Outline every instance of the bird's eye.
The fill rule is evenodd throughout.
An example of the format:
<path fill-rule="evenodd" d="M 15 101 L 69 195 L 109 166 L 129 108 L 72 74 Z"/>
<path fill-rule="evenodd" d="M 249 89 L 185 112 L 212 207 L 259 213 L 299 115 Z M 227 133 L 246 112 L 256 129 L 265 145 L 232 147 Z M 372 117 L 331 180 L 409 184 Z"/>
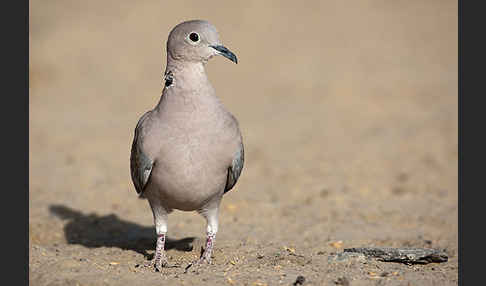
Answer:
<path fill-rule="evenodd" d="M 193 32 L 191 34 L 190 32 L 189 39 L 193 42 L 198 42 L 199 40 L 199 35 L 197 33 Z"/>

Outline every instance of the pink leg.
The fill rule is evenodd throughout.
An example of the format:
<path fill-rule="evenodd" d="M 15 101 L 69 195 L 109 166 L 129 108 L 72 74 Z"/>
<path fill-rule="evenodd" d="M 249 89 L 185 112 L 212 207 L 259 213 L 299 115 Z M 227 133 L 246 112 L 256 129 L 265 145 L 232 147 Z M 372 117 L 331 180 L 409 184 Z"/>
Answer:
<path fill-rule="evenodd" d="M 158 235 L 157 239 L 155 252 L 154 257 L 146 266 L 154 266 L 156 271 L 161 271 L 161 268 L 167 266 L 168 264 L 167 258 L 166 255 L 164 248 L 165 244 L 165 234 L 160 234 L 162 235 Z"/>
<path fill-rule="evenodd" d="M 213 249 L 213 246 L 215 241 L 215 237 L 216 235 L 212 233 L 207 233 L 206 247 L 200 259 L 200 262 L 206 261 L 207 263 L 211 263 L 211 257 Z"/>
<path fill-rule="evenodd" d="M 218 206 L 214 207 L 208 208 L 198 211 L 205 217 L 207 221 L 207 226 L 206 247 L 200 258 L 192 263 L 189 264 L 186 268 L 186 272 L 192 265 L 196 266 L 200 265 L 204 263 L 211 264 L 211 258 L 215 241 L 216 234 L 218 230 L 218 219 L 217 214 L 218 210 Z"/>
<path fill-rule="evenodd" d="M 164 248 L 165 246 L 165 236 L 165 234 L 158 235 L 155 252 L 154 259 L 155 268 L 160 271 L 160 268 L 167 265 L 167 259 Z"/>
<path fill-rule="evenodd" d="M 209 233 L 207 233 L 206 246 L 205 250 L 204 251 L 199 259 L 191 263 L 185 268 L 185 272 L 187 272 L 190 267 L 191 269 L 191 266 L 195 266 L 195 267 L 199 266 L 204 263 L 212 264 L 211 263 L 211 257 L 213 249 L 213 247 L 215 239 L 215 234 Z"/>
<path fill-rule="evenodd" d="M 149 197 L 149 202 L 152 209 L 156 231 L 157 237 L 155 253 L 153 259 L 149 265 L 154 266 L 156 271 L 160 271 L 162 267 L 168 266 L 168 262 L 164 248 L 165 244 L 167 229 L 167 216 L 168 212 L 161 204 L 158 198 L 152 199 L 154 198 Z"/>

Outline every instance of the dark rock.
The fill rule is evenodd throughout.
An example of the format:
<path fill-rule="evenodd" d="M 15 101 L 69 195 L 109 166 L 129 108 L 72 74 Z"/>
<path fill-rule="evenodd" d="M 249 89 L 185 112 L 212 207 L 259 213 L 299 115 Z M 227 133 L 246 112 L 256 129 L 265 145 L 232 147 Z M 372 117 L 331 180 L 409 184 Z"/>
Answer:
<path fill-rule="evenodd" d="M 344 253 L 359 253 L 365 255 L 365 256 L 379 259 L 380 261 L 389 262 L 397 262 L 409 264 L 426 264 L 434 262 L 437 263 L 444 262 L 448 261 L 448 256 L 445 252 L 438 250 L 434 249 L 422 248 L 393 248 L 367 247 L 361 248 L 350 248 L 344 249 Z"/>
<path fill-rule="evenodd" d="M 303 284 L 305 281 L 305 277 L 301 275 L 299 275 L 296 279 L 296 281 L 292 284 L 295 286 L 299 285 L 303 285 Z"/>

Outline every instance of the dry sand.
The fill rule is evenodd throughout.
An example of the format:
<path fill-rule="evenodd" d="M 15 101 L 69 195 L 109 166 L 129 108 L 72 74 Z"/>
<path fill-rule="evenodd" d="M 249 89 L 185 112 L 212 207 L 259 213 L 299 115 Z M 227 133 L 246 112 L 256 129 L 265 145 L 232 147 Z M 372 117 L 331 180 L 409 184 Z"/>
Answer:
<path fill-rule="evenodd" d="M 32 285 L 292 285 L 299 275 L 305 277 L 304 285 L 457 285 L 458 275 L 458 72 L 457 1 L 284 1 L 47 1 L 31 0 L 30 7 L 30 111 L 29 280 Z M 244 138 L 246 158 L 244 170 L 236 188 L 224 196 L 220 213 L 220 230 L 216 241 L 213 265 L 202 267 L 199 272 L 183 273 L 186 265 L 197 257 L 205 235 L 205 221 L 195 213 L 175 212 L 169 217 L 168 254 L 175 267 L 157 273 L 139 266 L 152 257 L 155 240 L 152 215 L 147 201 L 138 199 L 129 176 L 129 155 L 134 128 L 139 117 L 157 103 L 162 89 L 162 76 L 165 66 L 165 43 L 169 30 L 180 21 L 197 18 L 209 20 L 218 28 L 224 44 L 238 55 L 239 62 L 237 66 L 222 58 L 214 58 L 207 66 L 210 79 L 223 102 L 239 120 Z M 408 265 L 365 260 L 331 261 L 330 257 L 346 248 L 365 246 L 422 247 L 445 249 L 449 262 L 423 265 Z"/>

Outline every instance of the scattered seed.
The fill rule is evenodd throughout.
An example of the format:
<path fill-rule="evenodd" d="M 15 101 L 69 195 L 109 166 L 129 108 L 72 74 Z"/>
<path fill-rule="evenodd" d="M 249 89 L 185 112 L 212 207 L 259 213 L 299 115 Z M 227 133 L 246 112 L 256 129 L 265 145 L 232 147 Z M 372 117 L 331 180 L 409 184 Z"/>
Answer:
<path fill-rule="evenodd" d="M 343 244 L 343 241 L 339 240 L 340 241 L 330 242 L 329 245 L 335 248 L 342 248 Z"/>
<path fill-rule="evenodd" d="M 288 247 L 284 247 L 285 250 L 292 254 L 294 254 L 295 253 L 295 249 L 293 248 Z"/>

